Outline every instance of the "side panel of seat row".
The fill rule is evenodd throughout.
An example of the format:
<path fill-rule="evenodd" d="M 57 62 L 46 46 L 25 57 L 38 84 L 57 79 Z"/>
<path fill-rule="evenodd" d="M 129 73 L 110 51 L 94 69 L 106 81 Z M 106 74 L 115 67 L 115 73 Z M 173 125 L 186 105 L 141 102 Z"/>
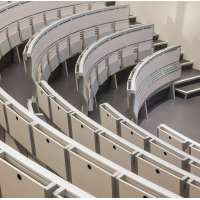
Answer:
<path fill-rule="evenodd" d="M 69 152 L 71 171 L 72 183 L 84 190 L 87 191 L 93 195 L 97 197 L 113 197 L 113 178 L 116 172 L 115 170 L 91 158 L 79 150 L 75 148 L 72 148 Z"/>
<path fill-rule="evenodd" d="M 195 157 L 199 159 L 200 159 L 200 147 L 194 144 L 191 144 L 190 147 L 190 154 Z"/>
<path fill-rule="evenodd" d="M 57 68 L 59 64 L 59 60 L 58 55 L 57 46 L 55 45 L 49 49 L 48 52 L 49 65 L 51 69 L 51 73 L 52 72 Z"/>
<path fill-rule="evenodd" d="M 0 159 L 0 177 L 1 177 L 0 181 L 1 189 L 1 193 L 2 197 L 6 198 L 7 197 L 13 198 L 14 197 L 21 197 L 19 198 L 26 197 L 51 197 L 51 196 L 50 192 L 47 192 L 51 189 L 50 187 L 50 183 L 46 182 L 48 181 L 42 181 L 44 182 L 35 179 L 18 168 L 12 165 L 12 164 L 1 158 Z"/>
<path fill-rule="evenodd" d="M 122 119 L 106 107 L 104 105 L 100 105 L 100 115 L 101 125 L 110 130 L 114 133 L 118 134 L 119 132 L 119 123 L 121 120 Z"/>
<path fill-rule="evenodd" d="M 82 33 L 79 32 L 75 33 L 71 35 L 70 36 L 70 56 L 73 56 L 74 55 L 82 52 L 83 42 L 81 38 L 81 34 Z"/>
<path fill-rule="evenodd" d="M 149 137 L 145 135 L 145 134 L 134 129 L 134 127 L 129 123 L 124 120 L 121 119 L 120 116 L 117 115 L 113 109 L 113 111 L 108 108 L 107 106 L 102 104 L 101 106 L 100 104 L 100 113 L 101 125 L 115 133 L 119 135 L 123 138 L 131 142 L 137 146 L 142 147 L 140 148 L 145 149 L 145 145 Z"/>
<path fill-rule="evenodd" d="M 18 27 L 18 23 L 14 23 L 8 26 L 8 36 L 11 48 L 12 48 L 20 44 L 21 42 L 20 33 L 19 35 Z"/>
<path fill-rule="evenodd" d="M 44 163 L 62 177 L 67 180 L 68 179 L 66 157 L 66 151 L 65 149 L 68 144 L 67 142 L 61 141 L 56 138 L 53 138 L 51 133 L 44 127 L 38 124 L 37 124 L 33 126 L 33 132 L 32 130 L 34 144 L 35 146 L 35 152 L 37 159 L 38 159 Z"/>
<path fill-rule="evenodd" d="M 120 53 L 119 52 L 115 52 L 111 54 L 110 54 L 108 58 L 109 74 L 110 76 L 118 72 L 119 71 L 120 71 L 121 66 L 121 62 Z"/>
<path fill-rule="evenodd" d="M 139 154 L 136 156 L 137 160 L 137 174 L 165 188 L 176 193 L 177 194 L 183 195 L 184 186 L 184 182 L 186 179 L 186 177 L 180 173 L 174 171 L 159 163 L 144 155 L 140 154 Z"/>
<path fill-rule="evenodd" d="M 94 151 L 96 151 L 96 149 L 97 143 L 96 145 L 97 139 L 97 135 L 98 131 L 99 131 L 97 127 L 96 127 L 91 123 L 88 122 L 90 121 L 86 121 L 83 117 L 76 113 L 72 113 L 71 116 L 71 121 L 72 137 L 74 140 L 82 144 L 90 149 Z"/>
<path fill-rule="evenodd" d="M 0 31 L 0 51 L 2 57 L 4 55 L 11 49 L 10 46 L 7 35 L 7 29 L 2 29 L 4 30 Z"/>
<path fill-rule="evenodd" d="M 188 163 L 188 158 L 176 152 L 169 148 L 161 144 L 157 141 L 153 139 L 152 138 L 149 142 L 149 152 L 169 162 L 170 163 L 174 164 L 174 165 L 179 167 L 180 168 L 185 169 L 187 167 Z"/>
<path fill-rule="evenodd" d="M 46 11 L 45 14 L 46 24 L 48 25 L 55 21 L 59 19 L 58 14 L 58 10 L 49 10 L 51 11 Z"/>
<path fill-rule="evenodd" d="M 23 19 L 19 21 L 19 28 L 22 41 L 24 41 L 30 38 L 32 34 L 32 30 L 31 19 L 29 18 L 25 18 L 27 19 Z"/>
<path fill-rule="evenodd" d="M 113 25 L 111 24 L 106 24 L 98 26 L 98 34 L 99 38 L 105 37 L 106 36 L 114 32 Z"/>
<path fill-rule="evenodd" d="M 86 4 L 80 4 L 75 6 L 75 13 L 78 14 L 83 13 L 89 10 L 89 4 L 85 3 Z"/>
<path fill-rule="evenodd" d="M 39 31 L 45 26 L 44 13 L 40 13 L 40 14 L 33 15 L 32 18 L 33 27 L 34 33 L 38 32 Z"/>
<path fill-rule="evenodd" d="M 56 98 L 52 97 L 50 97 L 50 105 L 52 113 L 52 121 L 56 126 L 57 127 L 66 135 L 71 137 L 71 127 L 70 114 L 73 112 L 69 109 L 65 109 L 61 106 L 60 105 L 56 100 Z"/>
<path fill-rule="evenodd" d="M 128 146 L 122 144 L 110 137 L 109 136 L 109 135 L 104 132 L 102 132 L 99 136 L 99 147 L 100 155 L 104 156 L 105 157 L 122 166 L 131 171 L 133 171 L 134 166 L 132 166 L 133 164 L 134 154 L 136 154 L 136 151 Z"/>
<path fill-rule="evenodd" d="M 89 28 L 91 29 L 87 29 L 83 31 L 83 35 L 84 45 L 84 49 L 88 47 L 90 46 L 88 45 L 90 45 L 96 41 L 97 41 L 97 37 L 96 33 L 95 28 Z"/>
<path fill-rule="evenodd" d="M 146 198 L 146 197 L 150 198 L 157 197 L 161 197 L 161 195 L 150 189 L 143 186 L 142 186 L 138 183 L 132 179 L 125 175 L 121 175 L 123 176 L 119 176 L 118 179 L 119 196 L 122 198 Z"/>
<path fill-rule="evenodd" d="M 32 153 L 32 149 L 31 134 L 31 125 L 33 121 L 28 115 L 26 117 L 26 115 L 11 104 L 7 105 L 6 106 L 7 119 L 8 121 L 9 133 L 13 138 L 24 146 L 28 151 Z"/>
<path fill-rule="evenodd" d="M 168 130 L 162 130 L 164 129 L 160 128 L 158 130 L 158 137 L 163 140 L 179 149 L 183 151 L 185 151 L 188 145 L 187 146 L 187 141 L 177 136 L 172 133 L 167 131 Z"/>

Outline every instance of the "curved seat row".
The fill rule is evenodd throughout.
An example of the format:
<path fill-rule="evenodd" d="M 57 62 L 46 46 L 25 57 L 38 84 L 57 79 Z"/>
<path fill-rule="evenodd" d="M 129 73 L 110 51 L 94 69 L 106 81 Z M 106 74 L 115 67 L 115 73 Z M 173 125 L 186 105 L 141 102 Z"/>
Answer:
<path fill-rule="evenodd" d="M 5 197 L 3 198 L 10 197 L 35 197 L 39 198 L 48 197 L 66 197 L 77 198 L 75 197 L 84 198 L 91 198 L 92 196 L 85 192 L 51 172 L 17 152 L 10 147 L 4 143 L 0 141 L 0 197 Z"/>
<path fill-rule="evenodd" d="M 104 83 L 108 77 L 126 68 L 127 67 L 135 65 L 139 60 L 141 60 L 147 56 L 152 54 L 153 46 L 152 42 L 153 38 L 153 25 L 140 25 L 135 27 L 118 32 L 105 37 L 94 43 L 86 50 L 82 54 L 79 58 L 76 65 L 76 77 L 78 84 L 78 88 L 80 88 L 80 93 L 82 94 L 85 105 L 84 106 L 86 111 L 92 111 L 94 99 L 100 85 Z"/>
<path fill-rule="evenodd" d="M 76 141 L 80 143 L 94 151 L 132 171 L 139 175 L 144 177 L 182 196 L 197 196 L 198 188 L 194 187 L 190 184 L 199 182 L 198 177 L 187 172 L 168 163 L 149 153 L 142 150 L 136 146 L 108 131 L 79 111 L 75 109 L 61 97 L 44 81 L 37 83 L 38 79 L 38 73 L 32 73 L 33 80 L 35 80 L 37 89 L 37 98 L 38 104 L 41 109 L 49 119 L 50 121 L 54 120 L 54 124 L 62 130 L 64 130 L 67 135 L 71 137 Z M 27 44 L 26 52 L 29 52 L 28 49 L 34 52 L 34 47 L 37 46 L 37 42 L 32 41 Z M 49 77 L 48 72 L 40 70 L 40 77 Z M 33 65 L 36 72 L 41 66 L 41 60 L 39 64 Z M 152 170 L 147 171 L 146 168 L 151 168 Z M 184 186 L 189 190 L 183 190 Z M 26 53 L 26 55 L 31 55 L 31 53 Z M 151 36 L 151 42 L 152 44 L 152 34 Z M 174 183 L 172 187 L 171 181 Z M 31 63 L 31 58 L 28 63 Z M 36 61 L 37 63 L 37 59 L 33 59 Z M 195 188 L 195 193 L 193 190 Z M 53 26 L 54 24 L 49 27 Z"/>
<path fill-rule="evenodd" d="M 185 136 L 174 130 L 168 126 L 164 124 L 162 124 L 157 127 L 157 136 L 168 143 L 185 152 L 199 159 L 200 159 L 200 144 L 197 142 Z"/>
<path fill-rule="evenodd" d="M 171 138 L 172 143 L 168 144 L 165 140 L 170 136 L 168 135 L 163 137 L 165 133 L 170 132 L 165 127 L 167 126 L 161 125 L 158 128 L 158 135 L 160 135 L 160 139 L 142 128 L 124 116 L 110 105 L 108 103 L 104 103 L 99 106 L 100 113 L 100 117 L 101 125 L 114 133 L 127 140 L 139 147 L 147 151 L 152 154 L 157 156 L 164 160 L 177 166 L 198 176 L 200 176 L 200 162 L 199 157 L 195 156 L 195 154 L 188 155 L 186 152 L 179 148 L 181 146 L 172 145 L 176 142 L 174 138 Z M 185 141 L 182 145 L 186 144 L 186 139 Z"/>
<path fill-rule="evenodd" d="M 84 12 L 88 10 L 95 9 L 99 7 L 105 7 L 105 2 L 71 2 L 67 1 L 51 2 L 34 2 L 22 1 L 20 2 L 12 2 L 8 4 L 4 5 L 0 7 L 0 58 L 13 48 L 25 41 L 31 37 L 37 32 L 54 21 L 59 19 L 70 15 Z M 14 12 L 14 17 L 12 16 Z"/>
<path fill-rule="evenodd" d="M 182 196 L 199 196 L 198 191 L 195 195 L 191 192 L 189 184 L 188 186 L 182 186 L 185 184 L 187 185 L 185 177 L 189 176 L 195 179 L 195 176 L 179 168 L 174 165 L 170 164 L 163 160 L 141 149 L 141 148 L 111 132 L 104 128 L 88 117 L 80 111 L 75 108 L 54 91 L 48 84 L 46 81 L 41 81 L 37 86 L 37 100 L 39 107 L 46 113 L 46 117 L 49 113 L 48 119 L 58 128 L 66 131 L 65 135 L 66 134 L 74 140 L 103 156 L 116 163 L 117 163 L 133 172 Z M 187 187 L 189 192 L 190 193 L 185 194 L 186 190 L 181 189 L 184 187 Z M 176 160 L 176 164 L 181 161 Z M 196 159 L 197 163 L 200 161 Z M 149 168 L 152 170 L 147 170 Z M 172 187 L 172 182 L 174 183 Z"/>
<path fill-rule="evenodd" d="M 24 58 L 26 65 L 27 70 L 32 76 L 33 80 L 37 81 L 42 79 L 47 80 L 51 72 L 55 70 L 58 65 L 63 62 L 70 57 L 76 54 L 81 52 L 84 48 L 88 47 L 91 43 L 108 34 L 125 28 L 128 28 L 129 24 L 129 10 L 128 6 L 124 5 L 125 6 L 114 6 L 96 10 L 87 12 L 69 17 L 64 18 L 52 24 L 44 29 L 31 40 L 28 43 L 24 50 Z M 40 76 L 45 74 L 45 77 Z"/>
<path fill-rule="evenodd" d="M 133 115 L 133 119 L 138 123 L 138 116 L 142 106 L 144 105 L 148 98 L 149 98 L 157 92 L 165 87 L 170 84 L 171 84 L 181 76 L 181 69 L 179 60 L 181 52 L 181 47 L 177 45 L 178 46 L 172 46 L 154 53 L 154 54 L 150 56 L 145 58 L 142 62 L 138 63 L 136 67 L 130 75 L 128 79 L 127 86 L 127 90 L 129 102 L 129 108 Z"/>
<path fill-rule="evenodd" d="M 1 89 L 1 109 L 2 115 L 1 124 L 4 129 L 8 133 L 38 159 L 49 167 L 56 173 L 70 181 L 74 184 L 98 197 L 102 196 L 111 197 L 154 197 L 177 196 L 173 193 L 186 197 L 194 197 L 199 196 L 199 188 L 200 178 L 187 172 L 156 157 L 115 135 L 93 121 L 79 111 L 77 111 L 70 105 L 72 109 L 66 109 L 69 104 L 65 101 L 52 90 L 45 81 L 37 83 L 43 77 L 48 77 L 48 72 L 42 70 L 42 60 L 39 53 L 27 62 L 31 69 L 39 70 L 31 74 L 36 83 L 38 104 L 44 112 L 49 111 L 49 119 L 56 118 L 56 114 L 63 116 L 62 120 L 67 118 L 63 125 L 68 124 L 66 133 L 75 140 L 71 139 L 30 113 Z M 137 176 L 103 157 L 109 158 L 139 175 Z M 172 191 L 170 192 L 140 177 L 140 175 Z M 104 156 L 102 157 L 93 152 L 76 142 L 77 141 Z M 37 35 L 34 39 L 36 43 L 29 42 L 30 48 L 37 46 Z M 58 57 L 58 47 L 52 57 L 54 62 Z M 52 35 L 48 32 L 45 32 L 44 42 L 47 35 Z M 47 63 L 49 64 L 51 56 L 48 55 Z M 59 63 L 55 63 L 51 66 L 57 67 Z M 50 27 L 58 28 L 53 23 Z M 27 57 L 32 54 L 27 53 Z M 94 179 L 99 181 L 94 183 Z M 37 64 L 32 65 L 32 62 Z"/>
<path fill-rule="evenodd" d="M 55 173 L 59 175 L 73 184 L 97 197 L 144 197 L 178 197 L 173 193 L 125 169 L 105 158 L 99 155 L 73 140 L 68 137 L 33 114 L 16 101 L 2 89 L 0 87 L 0 94 L 1 104 L 0 108 L 1 120 L 0 124 L 4 128 L 5 134 L 8 134 L 20 144 L 33 156 L 39 161 L 47 166 Z"/>

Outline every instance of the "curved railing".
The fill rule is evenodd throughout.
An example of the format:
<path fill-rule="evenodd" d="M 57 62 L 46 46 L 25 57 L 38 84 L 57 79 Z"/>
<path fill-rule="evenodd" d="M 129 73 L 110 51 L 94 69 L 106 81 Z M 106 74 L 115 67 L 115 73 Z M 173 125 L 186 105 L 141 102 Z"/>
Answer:
<path fill-rule="evenodd" d="M 81 52 L 82 50 L 101 37 L 119 29 L 124 27 L 128 27 L 129 23 L 128 20 L 129 14 L 129 10 L 128 6 L 112 6 L 114 7 L 109 7 L 92 11 L 86 12 L 82 14 L 76 15 L 70 17 L 64 18 L 52 24 L 44 29 L 31 40 L 29 42 L 25 48 L 24 53 L 24 59 L 26 62 L 26 66 L 27 70 L 32 76 L 33 80 L 37 81 L 43 79 L 47 80 L 51 72 L 54 71 L 57 66 L 68 58 L 76 54 Z M 44 74 L 43 71 L 49 72 L 48 73 L 47 77 L 41 77 L 41 74 Z"/>
<path fill-rule="evenodd" d="M 136 122 L 138 122 L 138 116 L 141 108 L 150 96 L 156 93 L 160 89 L 161 89 L 167 85 L 171 84 L 181 76 L 181 70 L 179 61 L 181 50 L 181 46 L 173 46 L 157 52 L 150 56 L 146 58 L 136 66 L 136 68 L 130 75 L 128 79 L 127 86 L 127 90 L 129 98 L 129 108 L 133 114 L 133 117 Z"/>
<path fill-rule="evenodd" d="M 103 84 L 106 79 L 110 76 L 121 70 L 126 68 L 126 67 L 135 65 L 137 62 L 147 56 L 152 54 L 153 25 L 141 25 L 137 26 L 133 26 L 132 28 L 128 29 L 115 33 L 103 38 L 95 43 L 92 44 L 88 49 L 84 51 L 78 60 L 76 67 L 76 79 L 79 84 L 80 92 L 84 98 L 84 110 L 89 111 L 93 110 L 93 106 L 94 98 L 98 90 L 99 86 Z"/>
<path fill-rule="evenodd" d="M 30 38 L 34 34 L 39 31 L 44 27 L 52 22 L 64 17 L 77 13 L 83 12 L 92 9 L 96 9 L 96 3 L 100 6 L 98 2 L 93 2 L 94 3 L 86 2 L 71 2 L 67 1 L 49 2 L 35 2 L 37 1 L 30 2 L 26 2 L 23 1 L 19 2 L 14 2 L 4 5 L 0 7 L 0 57 L 4 56 L 8 51 Z M 104 2 L 101 3 L 104 5 Z"/>

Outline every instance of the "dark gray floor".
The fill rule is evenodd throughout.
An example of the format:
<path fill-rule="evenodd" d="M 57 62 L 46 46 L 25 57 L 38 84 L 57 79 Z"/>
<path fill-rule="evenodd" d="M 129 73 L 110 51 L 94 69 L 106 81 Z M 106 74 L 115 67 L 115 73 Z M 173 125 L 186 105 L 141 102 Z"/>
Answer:
<path fill-rule="evenodd" d="M 18 101 L 25 106 L 27 106 L 27 100 L 29 97 L 30 99 L 33 94 L 33 91 L 34 87 L 32 79 L 25 74 L 23 65 L 21 64 L 12 64 L 6 67 L 5 67 L 1 73 L 2 77 L 2 79 L 0 82 L 0 86 L 7 92 L 12 96 Z"/>
<path fill-rule="evenodd" d="M 176 98 L 175 103 L 171 100 L 164 102 L 156 107 L 150 112 L 148 116 L 148 120 L 144 119 L 140 125 L 154 134 L 156 133 L 156 128 L 159 124 L 164 123 L 170 126 L 185 135 L 200 142 L 200 132 L 199 134 L 200 126 L 200 95 L 187 100 L 184 104 L 184 100 L 180 98 Z M 33 88 L 33 83 L 30 78 L 25 75 L 24 70 L 22 65 L 16 64 L 12 64 L 5 68 L 2 73 L 2 79 L 0 82 L 0 86 L 2 87 L 17 100 L 21 103 L 26 106 L 27 100 L 29 98 L 32 96 Z M 122 72 L 123 75 L 118 76 L 118 89 L 116 89 L 110 84 L 110 80 L 107 81 L 98 93 L 97 98 L 98 103 L 108 102 L 122 113 L 128 116 L 127 104 L 126 97 L 126 83 L 129 72 Z M 73 71 L 71 71 L 69 76 L 70 77 L 66 78 L 65 74 L 62 70 L 56 77 L 50 81 L 50 85 L 61 95 L 68 101 L 73 105 L 80 109 L 81 105 L 80 97 L 77 92 L 75 86 L 75 77 Z M 94 110 L 89 116 L 94 119 L 98 122 L 99 118 L 98 110 Z M 200 72 L 193 70 L 186 73 L 182 75 L 185 77 L 198 74 Z"/>

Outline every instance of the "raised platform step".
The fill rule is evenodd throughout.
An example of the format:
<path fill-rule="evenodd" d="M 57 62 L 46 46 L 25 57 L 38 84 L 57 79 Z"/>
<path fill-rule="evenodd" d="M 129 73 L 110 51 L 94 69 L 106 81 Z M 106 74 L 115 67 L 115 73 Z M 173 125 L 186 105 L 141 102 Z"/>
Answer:
<path fill-rule="evenodd" d="M 189 61 L 189 60 L 182 59 L 181 61 L 180 59 L 180 65 L 183 71 L 184 70 L 192 69 L 193 65 L 193 61 Z"/>
<path fill-rule="evenodd" d="M 130 15 L 129 18 L 129 23 L 130 25 L 134 25 L 136 22 L 136 16 L 134 16 Z"/>
<path fill-rule="evenodd" d="M 180 61 L 184 59 L 183 56 L 184 58 L 184 54 L 185 53 L 181 52 L 180 57 Z"/>
<path fill-rule="evenodd" d="M 155 51 L 156 51 L 166 48 L 168 46 L 168 42 L 167 41 L 157 40 L 153 42 L 154 50 Z"/>
<path fill-rule="evenodd" d="M 200 75 L 196 75 L 196 76 L 191 77 L 179 80 L 174 83 L 175 88 L 175 92 L 176 96 L 183 97 L 184 97 L 185 101 L 188 97 L 191 97 L 196 96 L 200 94 Z"/>
<path fill-rule="evenodd" d="M 156 42 L 159 38 L 159 34 L 155 33 L 153 35 L 153 42 Z"/>
<path fill-rule="evenodd" d="M 182 71 L 180 80 L 187 79 L 188 78 L 192 78 L 192 77 L 200 75 L 200 70 L 198 70 L 193 68 L 191 69 Z"/>

